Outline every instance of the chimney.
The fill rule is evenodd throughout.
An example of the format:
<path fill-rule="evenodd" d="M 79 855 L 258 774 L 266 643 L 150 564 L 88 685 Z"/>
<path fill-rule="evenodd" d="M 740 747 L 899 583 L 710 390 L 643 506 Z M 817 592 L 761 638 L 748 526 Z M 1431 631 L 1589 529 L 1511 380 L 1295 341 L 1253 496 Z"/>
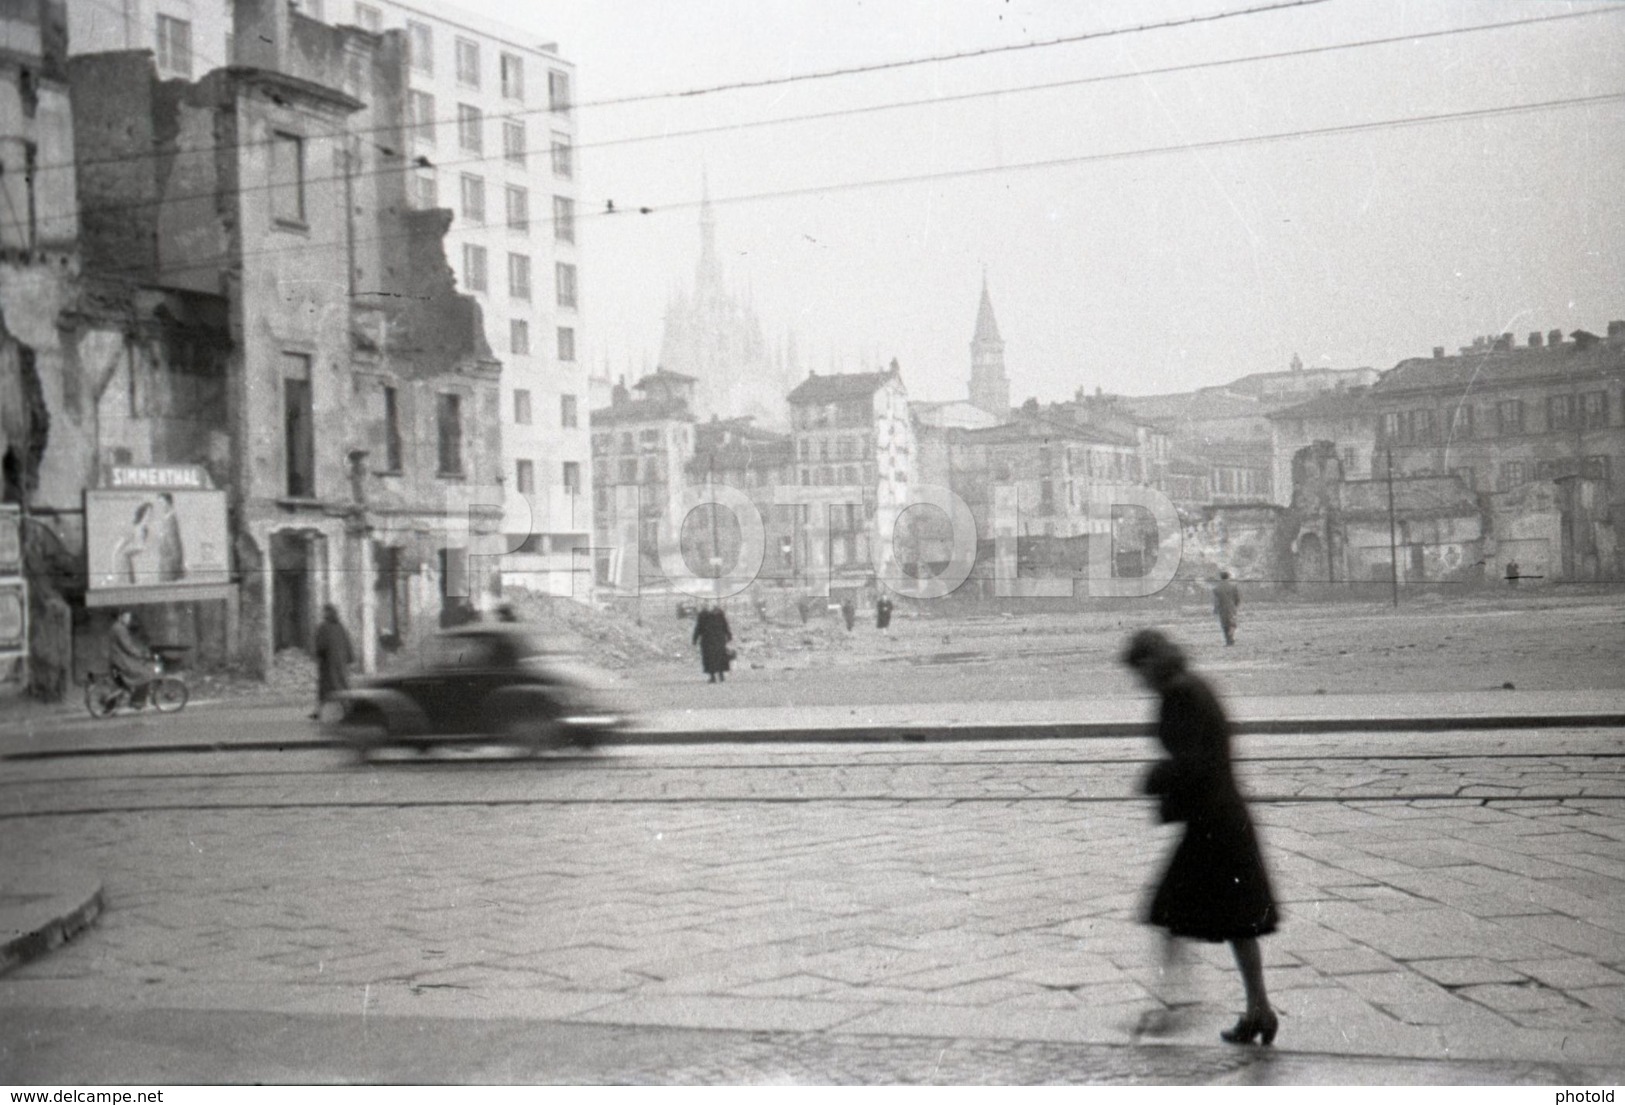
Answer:
<path fill-rule="evenodd" d="M 1556 347 L 1561 345 L 1563 341 L 1563 336 L 1561 330 L 1553 329 L 1547 333 L 1547 345 L 1550 347 Z"/>
<path fill-rule="evenodd" d="M 1542 334 L 1538 331 L 1529 332 L 1528 343 L 1529 348 L 1540 348 L 1542 345 Z"/>
<path fill-rule="evenodd" d="M 1442 359 L 1445 355 L 1445 347 L 1441 346 L 1434 346 L 1432 350 L 1433 359 Z"/>
<path fill-rule="evenodd" d="M 1493 349 L 1498 352 L 1505 352 L 1510 351 L 1513 347 L 1514 336 L 1510 333 L 1504 333 L 1494 340 Z"/>

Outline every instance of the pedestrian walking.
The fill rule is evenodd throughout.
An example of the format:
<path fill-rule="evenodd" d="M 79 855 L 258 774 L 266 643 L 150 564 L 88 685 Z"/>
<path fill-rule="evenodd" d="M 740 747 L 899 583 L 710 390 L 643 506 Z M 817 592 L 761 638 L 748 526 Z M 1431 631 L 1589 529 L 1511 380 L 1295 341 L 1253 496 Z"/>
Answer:
<path fill-rule="evenodd" d="M 1229 571 L 1221 570 L 1218 574 L 1218 580 L 1213 589 L 1214 610 L 1218 618 L 1227 647 L 1234 644 L 1234 636 L 1237 623 L 1237 613 L 1241 600 L 1239 589 L 1232 579 Z"/>
<path fill-rule="evenodd" d="M 1156 764 L 1145 780 L 1144 791 L 1158 798 L 1162 822 L 1184 822 L 1184 832 L 1158 883 L 1147 910 L 1148 922 L 1165 930 L 1169 939 L 1184 938 L 1230 943 L 1244 985 L 1247 1008 L 1234 1027 L 1220 1034 L 1227 1043 L 1273 1042 L 1279 1021 L 1267 998 L 1258 938 L 1274 931 L 1279 918 L 1253 824 L 1231 769 L 1229 723 L 1215 694 L 1206 682 L 1188 670 L 1181 650 L 1157 630 L 1142 630 L 1133 636 L 1122 659 L 1161 699 L 1157 736 L 1168 756 Z"/>
<path fill-rule="evenodd" d="M 1514 588 L 1518 586 L 1518 581 L 1520 577 L 1520 567 L 1516 561 L 1512 560 L 1507 563 L 1505 571 L 1505 577 L 1509 586 Z"/>
<path fill-rule="evenodd" d="M 797 607 L 801 622 L 804 626 L 808 624 L 810 612 L 810 602 L 804 597 L 797 599 Z"/>
<path fill-rule="evenodd" d="M 730 626 L 720 604 L 710 604 L 697 613 L 692 640 L 700 645 L 702 669 L 708 676 L 708 682 L 713 683 L 725 682 L 725 675 L 731 665 L 733 654 L 728 645 L 732 638 Z"/>
<path fill-rule="evenodd" d="M 888 633 L 893 610 L 893 603 L 889 598 L 882 596 L 876 602 L 876 628 L 883 633 Z"/>
<path fill-rule="evenodd" d="M 855 624 L 856 612 L 855 605 L 851 599 L 843 599 L 840 605 L 841 612 L 847 631 L 851 632 Z"/>
<path fill-rule="evenodd" d="M 323 606 L 323 619 L 315 634 L 314 653 L 317 671 L 317 710 L 310 716 L 314 720 L 319 719 L 324 705 L 334 693 L 349 688 L 348 670 L 355 657 L 349 636 L 339 619 L 337 608 L 330 603 Z"/>

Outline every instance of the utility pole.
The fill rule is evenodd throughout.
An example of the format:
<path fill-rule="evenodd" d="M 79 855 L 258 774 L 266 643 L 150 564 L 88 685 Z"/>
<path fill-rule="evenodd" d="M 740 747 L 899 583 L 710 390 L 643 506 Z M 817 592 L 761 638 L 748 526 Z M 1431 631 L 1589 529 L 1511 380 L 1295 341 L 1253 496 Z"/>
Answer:
<path fill-rule="evenodd" d="M 713 442 L 713 448 L 708 458 L 708 474 L 707 485 L 708 497 L 712 500 L 708 503 L 711 525 L 711 560 L 716 573 L 714 585 L 717 599 L 720 603 L 722 586 L 721 581 L 721 565 L 720 546 L 718 530 L 717 505 L 714 492 L 715 480 L 715 449 L 717 445 Z"/>
<path fill-rule="evenodd" d="M 1397 548 L 1397 526 L 1394 495 L 1392 446 L 1387 448 L 1387 482 L 1390 528 L 1392 603 L 1396 609 L 1399 604 L 1399 594 Z"/>

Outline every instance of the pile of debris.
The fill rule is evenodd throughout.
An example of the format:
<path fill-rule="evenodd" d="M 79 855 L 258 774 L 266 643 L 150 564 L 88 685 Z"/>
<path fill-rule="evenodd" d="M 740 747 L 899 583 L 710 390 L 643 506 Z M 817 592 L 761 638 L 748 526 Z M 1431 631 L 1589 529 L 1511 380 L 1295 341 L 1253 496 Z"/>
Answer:
<path fill-rule="evenodd" d="M 612 608 L 601 609 L 566 598 L 542 595 L 511 587 L 504 592 L 503 601 L 512 607 L 519 621 L 534 626 L 549 643 L 562 650 L 577 652 L 598 665 L 615 669 L 623 669 L 649 663 L 677 659 L 685 655 L 669 633 L 661 633 Z"/>

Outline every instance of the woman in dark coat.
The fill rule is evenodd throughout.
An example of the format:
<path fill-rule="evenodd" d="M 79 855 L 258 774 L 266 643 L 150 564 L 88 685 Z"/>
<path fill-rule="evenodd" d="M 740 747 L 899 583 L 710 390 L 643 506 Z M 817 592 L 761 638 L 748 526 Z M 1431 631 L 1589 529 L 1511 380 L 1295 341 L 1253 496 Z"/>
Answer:
<path fill-rule="evenodd" d="M 731 629 L 720 605 L 712 605 L 701 609 L 697 615 L 692 640 L 700 644 L 702 669 L 709 677 L 708 682 L 716 683 L 725 681 L 725 673 L 729 670 L 731 659 L 728 644 L 731 640 Z"/>
<path fill-rule="evenodd" d="M 1169 757 L 1156 764 L 1145 783 L 1145 791 L 1159 799 L 1161 820 L 1184 822 L 1185 829 L 1151 900 L 1147 919 L 1172 936 L 1231 943 L 1246 991 L 1246 1011 L 1233 1029 L 1220 1034 L 1229 1043 L 1272 1042 L 1279 1023 L 1266 995 L 1258 938 L 1276 930 L 1278 916 L 1254 828 L 1231 769 L 1229 723 L 1212 689 L 1201 679 L 1187 670 L 1183 653 L 1160 632 L 1145 629 L 1134 636 L 1122 658 L 1162 700 L 1157 735 Z"/>
<path fill-rule="evenodd" d="M 323 620 L 316 632 L 314 648 L 318 683 L 317 691 L 318 697 L 316 712 L 311 715 L 313 719 L 319 719 L 322 707 L 335 692 L 349 688 L 348 671 L 354 657 L 350 639 L 340 620 L 335 606 L 328 604 L 323 607 Z"/>

